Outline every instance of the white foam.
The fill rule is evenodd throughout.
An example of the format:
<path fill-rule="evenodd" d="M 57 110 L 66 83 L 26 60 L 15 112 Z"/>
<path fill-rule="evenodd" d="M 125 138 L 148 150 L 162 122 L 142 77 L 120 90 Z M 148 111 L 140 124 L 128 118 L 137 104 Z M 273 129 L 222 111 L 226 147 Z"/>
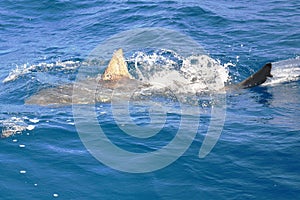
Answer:
<path fill-rule="evenodd" d="M 135 77 L 140 80 L 147 82 L 157 87 L 167 87 L 176 93 L 190 93 L 194 94 L 203 91 L 217 91 L 224 87 L 224 83 L 229 80 L 228 66 L 233 64 L 229 63 L 223 66 L 217 61 L 206 55 L 195 55 L 187 58 L 183 58 L 174 52 L 167 50 L 162 50 L 163 53 L 155 52 L 149 55 L 142 52 L 137 52 L 132 59 L 135 64 Z M 168 53 L 172 56 L 165 56 L 164 53 Z M 179 61 L 183 61 L 181 66 Z"/>
<path fill-rule="evenodd" d="M 39 119 L 35 118 L 33 119 L 29 119 L 30 122 L 34 123 L 38 123 L 39 121 Z"/>
<path fill-rule="evenodd" d="M 33 125 L 29 125 L 25 128 L 28 130 L 32 130 L 36 127 Z"/>
<path fill-rule="evenodd" d="M 13 116 L 13 117 L 4 120 L 0 120 L 0 124 L 2 124 L 3 125 L 1 138 L 2 137 L 5 137 L 3 138 L 9 137 L 16 134 L 20 134 L 24 131 L 29 130 L 29 131 L 34 129 L 35 127 L 35 125 L 29 125 L 25 122 L 31 122 L 36 123 L 40 120 L 34 119 L 30 119 L 27 117 L 17 117 Z M 18 141 L 16 140 L 12 140 L 16 142 Z M 29 133 L 26 134 L 29 135 Z"/>
<path fill-rule="evenodd" d="M 268 81 L 263 85 L 275 85 L 289 82 L 298 81 L 300 78 L 300 58 L 296 58 L 294 59 L 290 59 L 276 62 L 272 63 L 272 69 L 271 73 L 273 76 L 273 78 L 268 79 Z"/>
<path fill-rule="evenodd" d="M 208 91 L 217 91 L 224 87 L 225 82 L 227 82 L 229 78 L 229 76 L 228 71 L 226 67 L 221 65 L 219 62 L 213 59 L 206 55 L 203 55 L 199 56 L 192 56 L 184 60 L 183 65 L 181 69 L 184 73 L 185 78 L 188 79 L 193 90 L 200 91 L 204 89 Z"/>
<path fill-rule="evenodd" d="M 72 70 L 76 69 L 82 64 L 78 61 L 57 61 L 54 63 L 48 63 L 42 62 L 38 64 L 34 65 L 31 65 L 27 63 L 20 66 L 16 64 L 16 68 L 12 70 L 9 74 L 2 82 L 5 83 L 13 81 L 17 79 L 21 76 L 34 72 L 44 72 L 48 71 L 53 70 L 53 69 L 57 71 Z"/>
<path fill-rule="evenodd" d="M 0 122 L 3 126 L 2 130 L 2 134 L 1 137 L 8 137 L 13 135 L 22 133 L 25 129 L 26 130 L 27 125 L 24 121 L 24 119 L 17 117 L 11 117 L 11 118 L 3 120 L 0 121 Z"/>

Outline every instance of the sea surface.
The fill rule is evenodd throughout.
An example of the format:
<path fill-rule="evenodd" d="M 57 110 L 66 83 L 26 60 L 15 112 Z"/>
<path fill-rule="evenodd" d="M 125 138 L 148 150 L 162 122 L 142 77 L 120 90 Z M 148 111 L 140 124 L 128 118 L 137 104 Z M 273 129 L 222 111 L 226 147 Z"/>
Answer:
<path fill-rule="evenodd" d="M 0 130 L 2 134 L 0 141 L 0 199 L 167 199 L 296 199 L 300 197 L 300 0 L 263 0 L 168 0 L 164 1 L 130 0 L 1 0 L 0 5 Z M 81 108 L 69 105 L 57 106 L 26 105 L 26 99 L 44 89 L 75 82 L 83 67 L 88 65 L 91 74 L 103 71 L 114 51 L 122 47 L 129 66 L 135 66 L 137 60 L 144 65 L 143 79 L 164 84 L 171 82 L 171 90 L 176 90 L 177 83 L 171 73 L 185 68 L 188 78 L 194 75 L 203 89 L 206 94 L 196 95 L 197 100 L 178 102 L 163 95 L 154 96 L 152 101 L 139 99 L 137 104 L 129 106 L 129 115 L 118 108 L 109 103 L 99 103 Z M 255 72 L 267 62 L 273 63 L 272 73 L 274 77 L 259 87 L 210 94 L 211 88 L 220 90 L 220 83 L 210 85 L 217 72 L 223 85 L 232 85 L 241 81 Z M 196 58 L 202 58 L 201 67 L 182 68 L 186 59 L 195 54 Z M 88 125 L 96 121 L 106 136 L 95 140 L 96 129 Z M 206 154 L 199 157 L 199 149 L 208 140 L 212 150 L 206 147 Z M 128 154 L 123 154 L 108 148 L 107 144 L 112 144 Z M 179 134 L 186 134 L 183 142 L 173 143 Z M 149 155 L 157 155 L 167 150 L 159 159 L 149 159 Z M 157 73 L 152 66 L 159 66 L 160 71 L 169 73 Z M 181 98 L 192 95 L 180 91 Z M 142 79 L 135 67 L 135 78 Z M 206 62 L 208 58 L 214 62 Z"/>

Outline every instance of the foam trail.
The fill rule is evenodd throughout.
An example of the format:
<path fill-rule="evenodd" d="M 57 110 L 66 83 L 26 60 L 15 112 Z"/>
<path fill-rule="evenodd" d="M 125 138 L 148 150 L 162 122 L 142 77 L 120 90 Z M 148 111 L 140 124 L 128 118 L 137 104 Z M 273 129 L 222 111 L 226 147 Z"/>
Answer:
<path fill-rule="evenodd" d="M 300 57 L 298 57 L 294 59 L 289 59 L 276 62 L 273 62 L 272 65 L 272 72 L 273 78 L 270 79 L 265 83 L 262 85 L 274 85 L 279 84 L 296 81 L 300 80 Z"/>
<path fill-rule="evenodd" d="M 285 67 L 293 68 L 297 67 L 300 68 L 300 57 L 296 57 L 295 59 L 290 59 L 274 62 L 272 62 L 273 69 L 274 68 L 282 67 L 287 68 Z"/>
<path fill-rule="evenodd" d="M 45 72 L 53 70 L 60 71 L 69 71 L 77 69 L 82 63 L 79 61 L 57 61 L 54 63 L 46 63 L 44 62 L 32 65 L 26 64 L 24 64 L 20 66 L 17 65 L 15 69 L 12 70 L 9 74 L 2 82 L 5 83 L 13 81 L 24 75 L 29 74 L 35 72 Z"/>

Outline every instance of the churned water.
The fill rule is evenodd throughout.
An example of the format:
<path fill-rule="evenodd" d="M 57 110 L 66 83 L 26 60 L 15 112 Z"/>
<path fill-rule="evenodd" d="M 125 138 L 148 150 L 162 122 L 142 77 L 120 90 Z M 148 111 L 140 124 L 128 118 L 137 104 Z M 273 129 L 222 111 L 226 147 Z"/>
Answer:
<path fill-rule="evenodd" d="M 172 1 L 120 0 L 91 1 L 85 0 L 48 0 L 42 1 L 26 0 L 12 1 L 5 0 L 0 2 L 0 124 L 2 132 L 0 152 L 0 199 L 224 199 L 299 199 L 300 195 L 300 81 L 300 2 L 295 0 L 290 1 L 270 0 L 238 1 L 176 0 Z M 92 77 L 103 71 L 114 51 L 123 47 L 125 57 L 133 77 L 145 82 L 150 82 L 158 87 L 167 85 L 170 91 L 153 94 L 151 90 L 142 91 L 142 97 L 129 103 L 116 101 L 91 105 L 42 106 L 25 104 L 26 99 L 44 89 L 76 82 L 79 76 Z M 261 86 L 249 89 L 221 92 L 223 86 L 237 83 L 251 75 L 267 62 L 273 63 L 272 73 L 274 77 Z"/>

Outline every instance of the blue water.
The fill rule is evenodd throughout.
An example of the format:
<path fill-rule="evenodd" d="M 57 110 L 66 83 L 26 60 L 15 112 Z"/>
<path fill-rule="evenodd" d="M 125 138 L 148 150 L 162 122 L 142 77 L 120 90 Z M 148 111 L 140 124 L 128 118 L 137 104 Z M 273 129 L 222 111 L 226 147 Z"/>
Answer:
<path fill-rule="evenodd" d="M 286 1 L 275 0 L 209 1 L 184 0 L 166 1 L 124 1 L 51 0 L 39 1 L 30 0 L 8 1 L 0 1 L 0 128 L 5 129 L 8 122 L 34 127 L 13 136 L 0 139 L 0 199 L 199 199 L 298 199 L 300 195 L 300 102 L 300 87 L 299 76 L 292 80 L 286 79 L 277 83 L 227 94 L 226 113 L 225 123 L 219 140 L 210 153 L 204 158 L 198 158 L 199 149 L 209 126 L 210 118 L 209 108 L 200 118 L 199 128 L 194 141 L 181 157 L 167 167 L 148 173 L 129 173 L 113 169 L 94 158 L 83 144 L 74 125 L 73 111 L 70 106 L 49 108 L 49 107 L 23 105 L 25 100 L 42 88 L 73 81 L 77 71 L 52 69 L 46 70 L 37 70 L 26 73 L 9 82 L 2 82 L 12 71 L 25 65 L 29 66 L 60 61 L 83 61 L 95 47 L 114 35 L 132 29 L 150 27 L 160 27 L 179 32 L 191 38 L 201 45 L 210 56 L 223 64 L 228 63 L 234 64 L 229 69 L 232 83 L 239 82 L 257 70 L 265 63 L 298 58 L 300 54 L 300 2 L 296 0 Z M 98 113 L 103 127 L 120 147 L 141 153 L 154 151 L 165 146 L 174 136 L 181 118 L 177 113 L 169 115 L 163 131 L 149 141 L 138 139 L 131 143 L 126 135 L 119 135 L 120 131 L 110 112 Z M 132 116 L 137 124 L 149 124 L 148 111 L 139 111 Z M 102 109 L 108 109 L 109 105 L 103 103 Z"/>

